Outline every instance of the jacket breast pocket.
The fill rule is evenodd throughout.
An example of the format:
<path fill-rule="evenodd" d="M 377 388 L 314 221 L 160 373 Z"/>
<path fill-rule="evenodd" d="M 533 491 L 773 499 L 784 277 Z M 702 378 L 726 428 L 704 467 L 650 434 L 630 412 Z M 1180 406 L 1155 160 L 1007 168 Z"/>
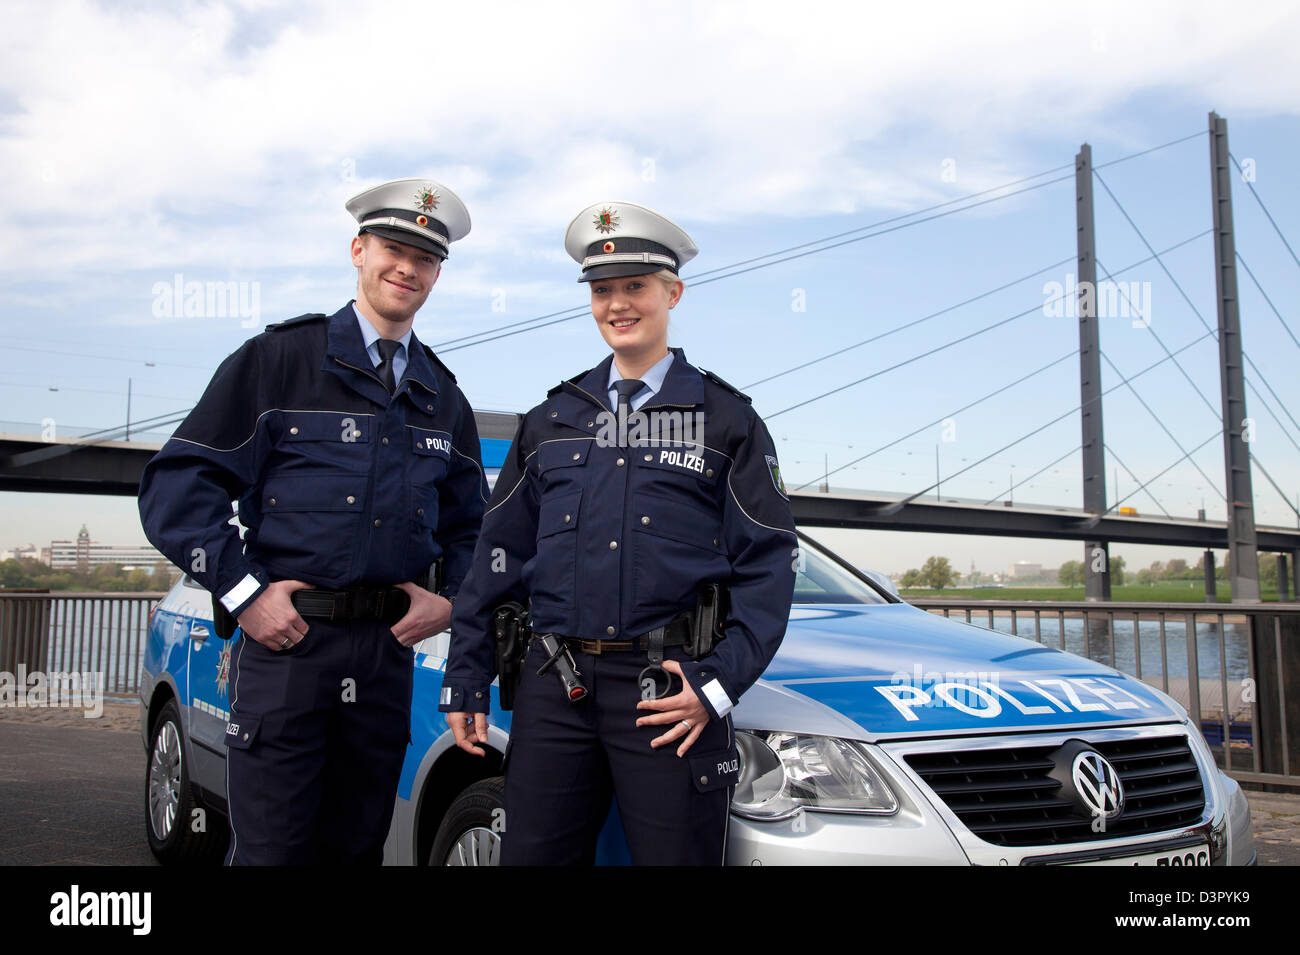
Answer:
<path fill-rule="evenodd" d="M 538 513 L 536 558 L 533 563 L 531 590 L 532 601 L 538 606 L 568 615 L 574 608 L 579 519 L 581 515 L 582 493 L 581 488 L 543 496 Z"/>
<path fill-rule="evenodd" d="M 694 604 L 696 584 L 706 581 L 726 579 L 730 571 L 730 564 L 725 554 L 721 516 L 712 510 L 701 507 L 686 498 L 672 499 L 642 491 L 632 502 L 630 524 L 633 530 L 633 597 L 639 608 L 685 609 Z"/>
<path fill-rule="evenodd" d="M 361 515 L 365 508 L 366 476 L 326 472 L 301 471 L 270 477 L 265 483 L 262 496 L 262 521 L 255 534 L 258 552 L 266 555 L 269 565 L 282 574 L 297 572 L 310 574 L 311 578 L 340 582 L 349 576 Z"/>
<path fill-rule="evenodd" d="M 280 449 L 296 466 L 309 467 L 320 466 L 362 472 L 368 469 L 374 417 L 367 413 L 308 411 L 291 411 L 284 414 Z"/>
<path fill-rule="evenodd" d="M 582 488 L 593 440 L 585 439 L 560 439 L 543 442 L 537 450 L 537 464 L 544 496 L 549 493 L 564 492 Z"/>
<path fill-rule="evenodd" d="M 438 490 L 449 469 L 451 452 L 451 434 L 445 431 L 408 426 L 407 430 L 411 437 L 411 453 L 408 464 L 410 478 L 411 498 L 409 514 L 416 538 L 424 547 L 438 526 L 439 509 Z"/>

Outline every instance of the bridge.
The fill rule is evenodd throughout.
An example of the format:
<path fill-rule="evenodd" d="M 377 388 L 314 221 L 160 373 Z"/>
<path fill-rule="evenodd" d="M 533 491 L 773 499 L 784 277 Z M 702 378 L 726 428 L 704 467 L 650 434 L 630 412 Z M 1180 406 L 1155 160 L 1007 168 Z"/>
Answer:
<path fill-rule="evenodd" d="M 1232 210 L 1234 168 L 1298 267 L 1300 261 L 1237 158 L 1228 149 L 1226 120 L 1211 112 L 1207 130 L 1096 165 L 1085 143 L 1072 163 L 987 190 L 686 278 L 693 288 L 947 217 L 1057 182 L 1074 182 L 1077 287 L 1065 287 L 1057 298 L 953 338 L 766 416 L 768 423 L 786 413 L 905 368 L 916 373 L 925 359 L 1058 303 L 1068 305 L 1078 321 L 1079 347 L 966 402 L 952 412 L 962 413 L 1050 371 L 1079 361 L 1079 404 L 958 469 L 911 493 L 831 488 L 830 476 L 945 421 L 938 418 L 904 434 L 790 492 L 796 522 L 806 527 L 829 527 L 1082 541 L 1094 559 L 1084 561 L 1089 600 L 1110 598 L 1107 549 L 1111 543 L 1148 544 L 1207 549 L 1207 575 L 1213 575 L 1213 549 L 1227 550 L 1233 601 L 1252 602 L 1259 598 L 1257 551 L 1279 554 L 1279 595 L 1285 600 L 1292 581 L 1300 594 L 1300 529 L 1256 525 L 1252 480 L 1261 476 L 1300 519 L 1300 511 L 1252 447 L 1246 397 L 1269 414 L 1299 453 L 1300 423 L 1243 346 L 1236 267 L 1241 266 L 1299 349 L 1299 340 L 1236 248 Z M 0 490 L 135 495 L 144 465 L 187 409 L 78 437 L 42 436 L 38 427 L 0 429 Z M 1100 347 L 1099 315 L 1106 293 L 1143 320 L 1142 308 L 1113 279 L 1132 266 L 1110 272 L 1097 260 L 1093 189 L 1098 185 L 1120 211 L 1148 253 L 1139 263 L 1155 262 L 1205 329 L 1199 337 L 1172 348 L 1146 320 L 1144 329 L 1159 343 L 1165 357 L 1126 376 Z M 1100 170 L 1204 136 L 1209 145 L 1212 227 L 1159 251 L 1152 245 L 1111 188 Z M 1078 505 L 1011 503 L 1011 493 L 1046 468 L 1010 485 L 1002 502 L 943 496 L 941 486 L 1015 446 L 1030 446 L 1046 427 L 1074 416 L 1080 424 L 1080 444 L 1048 465 L 1081 454 L 1083 499 Z M 1106 480 L 1108 458 L 1119 459 L 1105 441 L 1103 399 L 1121 389 L 1135 398 L 1182 454 L 1172 464 L 1108 504 Z M 1215 431 L 1194 447 L 1178 439 L 1138 391 L 1142 375 L 1161 365 L 1177 369 L 1216 421 Z M 1225 502 L 1225 520 L 1206 520 L 1203 507 L 1197 517 L 1139 515 L 1121 503 L 1143 492 L 1160 507 L 1151 485 L 1183 461 L 1189 463 Z M 1213 244 L 1216 324 L 1208 322 L 1163 260 L 1172 250 L 1207 235 Z M 442 355 L 589 316 L 582 306 L 486 330 L 434 346 Z M 1219 342 L 1220 396 L 1216 403 L 1186 369 L 1179 355 L 1208 338 Z M 516 415 L 477 412 L 486 466 L 500 465 L 515 427 Z M 744 386 L 757 386 L 860 347 L 909 330 L 988 294 L 983 293 Z M 1192 456 L 1217 440 L 1223 443 L 1223 481 L 1213 481 Z M 1102 388 L 1102 363 L 1117 382 Z M 1037 273 L 1068 264 L 1069 258 Z"/>

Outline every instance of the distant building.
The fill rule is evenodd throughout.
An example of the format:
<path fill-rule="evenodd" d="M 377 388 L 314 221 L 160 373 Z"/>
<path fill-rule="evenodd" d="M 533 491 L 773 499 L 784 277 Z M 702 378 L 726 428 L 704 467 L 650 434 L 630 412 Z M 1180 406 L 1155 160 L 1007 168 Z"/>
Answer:
<path fill-rule="evenodd" d="M 1033 563 L 1025 561 L 1018 561 L 1009 568 L 1008 576 L 1013 579 L 1022 579 L 1038 577 L 1042 576 L 1042 565 L 1039 563 Z"/>
<path fill-rule="evenodd" d="M 125 569 L 142 569 L 151 570 L 157 563 L 167 561 L 156 549 L 147 545 L 118 545 L 102 544 L 91 540 L 87 528 L 83 525 L 75 541 L 52 541 L 49 550 L 49 563 L 52 569 L 74 570 L 80 573 L 87 573 L 96 567 L 108 564 L 118 565 Z"/>
<path fill-rule="evenodd" d="M 34 545 L 30 545 L 16 547 L 11 550 L 0 552 L 0 561 L 29 559 L 34 560 L 42 560 L 45 556 L 43 549 L 39 549 Z"/>

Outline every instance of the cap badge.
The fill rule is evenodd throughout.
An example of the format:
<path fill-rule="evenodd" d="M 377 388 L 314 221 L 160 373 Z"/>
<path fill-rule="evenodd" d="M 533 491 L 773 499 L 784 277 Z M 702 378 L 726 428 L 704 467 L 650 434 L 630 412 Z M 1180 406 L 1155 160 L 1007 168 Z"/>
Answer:
<path fill-rule="evenodd" d="M 604 207 L 594 218 L 594 224 L 598 232 L 604 234 L 613 233 L 620 223 L 620 218 L 616 211 L 608 207 Z"/>
<path fill-rule="evenodd" d="M 428 218 L 423 215 L 418 215 L 416 218 L 416 224 L 422 227 L 427 226 L 428 222 Z"/>
<path fill-rule="evenodd" d="M 603 252 L 608 254 L 609 253 L 613 253 L 615 250 L 615 243 L 612 241 L 606 241 L 603 246 Z"/>
<path fill-rule="evenodd" d="M 420 210 L 427 213 L 436 209 L 441 198 L 431 186 L 426 186 L 415 195 L 415 200 Z"/>

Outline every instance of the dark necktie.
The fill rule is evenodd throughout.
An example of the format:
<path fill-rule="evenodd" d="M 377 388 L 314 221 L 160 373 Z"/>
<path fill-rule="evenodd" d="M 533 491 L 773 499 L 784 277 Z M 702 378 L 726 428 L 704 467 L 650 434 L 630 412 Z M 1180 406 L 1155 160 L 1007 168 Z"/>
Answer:
<path fill-rule="evenodd" d="M 396 384 L 393 368 L 393 360 L 401 346 L 400 342 L 381 338 L 377 342 L 377 347 L 381 357 L 381 362 L 375 367 L 381 379 L 390 394 L 394 392 Z"/>
<path fill-rule="evenodd" d="M 638 379 L 622 379 L 615 382 L 613 386 L 618 396 L 618 406 L 617 411 L 620 417 L 625 418 L 630 409 L 630 398 L 644 387 L 644 383 Z"/>
<path fill-rule="evenodd" d="M 644 388 L 644 383 L 638 379 L 620 379 L 613 384 L 618 397 L 617 416 L 620 426 L 620 440 L 625 433 L 626 423 L 630 414 L 630 402 L 632 395 Z"/>

